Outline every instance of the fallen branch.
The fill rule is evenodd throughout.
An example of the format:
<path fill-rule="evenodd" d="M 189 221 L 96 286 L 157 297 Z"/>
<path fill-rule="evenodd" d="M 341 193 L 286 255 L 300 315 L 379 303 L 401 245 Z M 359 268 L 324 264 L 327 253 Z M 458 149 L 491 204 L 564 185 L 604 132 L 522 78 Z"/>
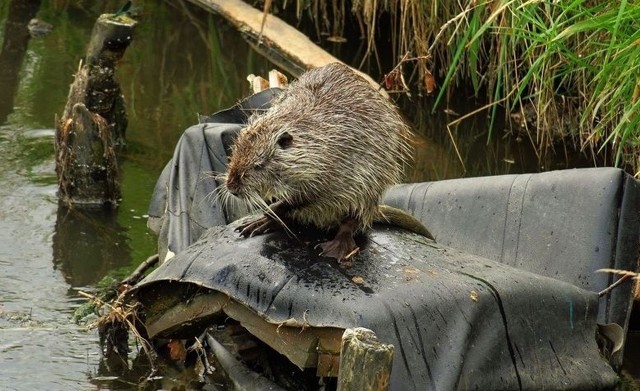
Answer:
<path fill-rule="evenodd" d="M 279 67 L 286 70 L 294 76 L 298 76 L 308 69 L 319 67 L 335 62 L 340 62 L 338 59 L 314 43 L 305 35 L 276 16 L 271 14 L 265 16 L 265 9 L 268 10 L 269 5 L 265 3 L 265 7 L 262 12 L 241 0 L 188 0 L 199 6 L 222 16 L 238 29 L 250 45 L 257 51 L 272 61 Z M 368 75 L 354 68 L 354 70 L 367 80 L 377 89 L 380 85 Z"/>
<path fill-rule="evenodd" d="M 135 285 L 144 277 L 144 273 L 149 269 L 157 264 L 159 260 L 159 254 L 154 254 L 141 263 L 131 274 L 120 283 L 120 286 L 131 286 Z"/>

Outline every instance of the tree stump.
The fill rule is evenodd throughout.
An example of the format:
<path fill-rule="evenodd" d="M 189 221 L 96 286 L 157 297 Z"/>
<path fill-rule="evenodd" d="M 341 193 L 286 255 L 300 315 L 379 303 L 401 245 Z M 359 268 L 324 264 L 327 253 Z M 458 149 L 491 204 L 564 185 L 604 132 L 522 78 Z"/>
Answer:
<path fill-rule="evenodd" d="M 338 391 L 379 391 L 388 390 L 394 351 L 394 345 L 384 344 L 380 342 L 373 331 L 365 328 L 356 328 L 354 329 L 346 329 L 342 338 L 340 365 L 338 380 Z"/>
<path fill-rule="evenodd" d="M 116 63 L 124 54 L 133 37 L 133 31 L 137 22 L 125 15 L 104 14 L 99 17 L 94 26 L 85 61 L 79 68 L 71 85 L 66 106 L 61 119 L 57 122 L 55 143 L 56 157 L 56 170 L 59 188 L 58 195 L 61 200 L 70 205 L 116 205 L 120 196 L 119 176 L 116 152 L 120 146 L 124 145 L 127 120 L 123 96 L 115 75 Z"/>

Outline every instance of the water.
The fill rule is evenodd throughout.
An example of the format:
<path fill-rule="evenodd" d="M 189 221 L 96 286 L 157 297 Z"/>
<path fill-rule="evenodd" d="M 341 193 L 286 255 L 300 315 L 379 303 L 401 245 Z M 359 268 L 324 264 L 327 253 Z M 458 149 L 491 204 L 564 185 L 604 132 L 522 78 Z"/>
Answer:
<path fill-rule="evenodd" d="M 1 127 L 0 162 L 0 232 L 0 318 L 0 389 L 77 389 L 84 384 L 100 359 L 100 351 L 95 334 L 70 322 L 70 315 L 81 302 L 76 293 L 83 285 L 73 283 L 73 274 L 54 262 L 57 209 L 56 187 L 51 156 L 52 130 L 21 129 L 10 125 Z M 90 284 L 102 277 L 95 276 L 83 282 Z"/>
<path fill-rule="evenodd" d="M 85 301 L 77 291 L 94 291 L 97 283 L 107 274 L 126 275 L 141 261 L 155 252 L 155 239 L 147 231 L 145 214 L 155 181 L 183 130 L 196 121 L 196 113 L 210 113 L 230 106 L 249 93 L 245 78 L 248 73 L 264 74 L 273 67 L 267 60 L 254 53 L 236 32 L 222 20 L 184 2 L 135 1 L 141 12 L 135 38 L 119 67 L 118 73 L 127 102 L 129 115 L 128 146 L 121 163 L 123 170 L 123 200 L 117 211 L 86 212 L 70 211 L 58 205 L 53 158 L 54 117 L 63 110 L 72 75 L 84 53 L 93 23 L 99 14 L 117 9 L 121 1 L 90 2 L 60 1 L 39 3 L 14 0 L 0 3 L 0 41 L 10 37 L 20 45 L 6 50 L 0 68 L 0 238 L 0 390 L 46 389 L 50 390 L 131 388 L 145 371 L 123 373 L 102 360 L 96 331 L 75 325 L 70 319 L 74 310 Z M 452 119 L 441 109 L 430 115 L 430 101 L 400 98 L 406 113 L 416 124 L 420 134 L 417 169 L 407 175 L 413 181 L 480 175 L 534 171 L 555 167 L 547 163 L 540 165 L 529 144 L 499 137 L 487 144 L 486 118 L 480 115 L 447 132 L 445 124 Z M 37 12 L 38 18 L 55 25 L 49 35 L 28 40 L 15 33 L 17 26 L 29 20 Z M 461 97 L 447 108 L 463 113 L 476 103 Z M 581 161 L 559 159 L 559 166 L 584 165 Z M 11 6 L 20 11 L 17 20 L 8 20 Z M 453 144 L 458 148 L 462 161 L 457 156 Z"/>
<path fill-rule="evenodd" d="M 0 390 L 37 389 L 61 390 L 97 388 L 111 389 L 131 387 L 142 373 L 125 378 L 102 361 L 97 332 L 75 325 L 70 319 L 74 310 L 86 301 L 78 295 L 78 290 L 93 291 L 97 282 L 114 269 L 124 275 L 155 250 L 155 239 L 147 232 L 145 214 L 156 177 L 170 156 L 182 129 L 193 123 L 198 112 L 209 113 L 230 105 L 246 92 L 245 68 L 263 72 L 269 68 L 268 62 L 252 53 L 242 39 L 218 19 L 185 4 L 140 2 L 143 14 L 135 40 L 120 67 L 122 88 L 127 98 L 130 121 L 127 136 L 129 145 L 123 160 L 123 202 L 116 212 L 85 213 L 58 207 L 53 157 L 54 115 L 62 112 L 73 73 L 83 55 L 93 22 L 100 13 L 118 8 L 117 2 L 101 2 L 88 8 L 70 2 L 47 2 L 40 7 L 37 17 L 55 25 L 50 35 L 29 40 L 23 53 L 14 50 L 8 61 L 19 73 L 1 75 L 0 92 L 2 105 L 0 123 L 0 296 Z M 0 6 L 3 39 L 7 36 L 6 26 L 15 27 L 7 21 L 10 3 L 3 2 Z M 247 66 L 238 68 L 233 60 L 241 62 Z M 227 58 L 218 57 L 223 51 Z"/>

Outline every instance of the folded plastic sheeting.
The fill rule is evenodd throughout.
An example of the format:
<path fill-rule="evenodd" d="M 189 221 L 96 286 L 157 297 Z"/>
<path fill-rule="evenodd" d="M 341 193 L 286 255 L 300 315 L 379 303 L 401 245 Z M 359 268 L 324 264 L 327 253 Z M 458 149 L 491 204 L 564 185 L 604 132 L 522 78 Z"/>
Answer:
<path fill-rule="evenodd" d="M 457 179 L 424 183 L 398 185 L 387 192 L 384 202 L 412 213 L 428 227 L 440 243 L 525 270 L 565 281 L 587 290 L 598 292 L 613 283 L 619 277 L 612 274 L 595 272 L 601 267 L 637 271 L 638 250 L 640 235 L 640 187 L 635 179 L 619 169 L 609 167 L 555 171 L 537 174 L 510 175 Z M 633 284 L 624 284 L 600 299 L 599 323 L 617 323 L 626 331 L 631 309 Z"/>
<path fill-rule="evenodd" d="M 304 319 L 305 326 L 347 328 L 361 326 L 373 330 L 381 341 L 395 345 L 391 382 L 391 390 L 505 390 L 576 389 L 593 390 L 610 388 L 616 383 L 617 375 L 600 355 L 595 342 L 597 295 L 567 283 L 534 274 L 437 244 L 417 235 L 380 227 L 358 240 L 361 251 L 351 269 L 344 269 L 326 258 L 319 257 L 313 247 L 320 237 L 299 234 L 301 241 L 294 240 L 279 232 L 247 239 L 239 238 L 232 226 L 209 229 L 200 240 L 165 263 L 145 279 L 138 288 L 139 294 L 150 288 L 170 296 L 177 284 L 193 284 L 227 294 L 272 323 Z"/>

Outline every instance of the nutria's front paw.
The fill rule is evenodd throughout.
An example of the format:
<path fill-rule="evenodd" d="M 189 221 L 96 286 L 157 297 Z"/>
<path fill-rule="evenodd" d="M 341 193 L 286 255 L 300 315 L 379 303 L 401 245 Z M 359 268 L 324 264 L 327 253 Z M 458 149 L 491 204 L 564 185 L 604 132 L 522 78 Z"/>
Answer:
<path fill-rule="evenodd" d="M 259 218 L 249 219 L 238 226 L 235 230 L 236 232 L 240 232 L 240 235 L 244 237 L 251 237 L 269 232 L 277 229 L 280 227 L 278 223 L 270 217 L 265 215 Z"/>

